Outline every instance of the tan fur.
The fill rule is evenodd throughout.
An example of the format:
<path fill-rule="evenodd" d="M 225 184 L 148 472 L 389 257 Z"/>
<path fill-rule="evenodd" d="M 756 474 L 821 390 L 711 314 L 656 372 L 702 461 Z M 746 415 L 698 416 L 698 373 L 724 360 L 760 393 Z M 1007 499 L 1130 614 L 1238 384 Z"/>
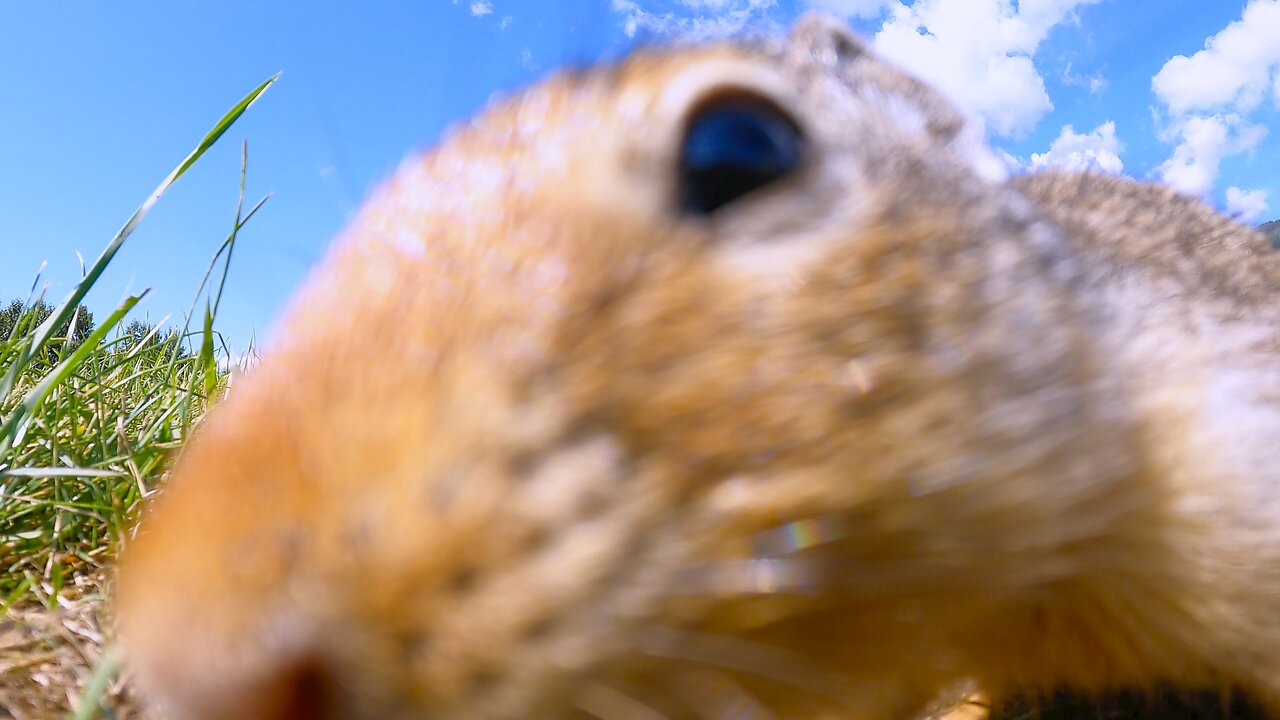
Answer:
<path fill-rule="evenodd" d="M 1280 711 L 1280 509 L 1278 324 L 1280 265 L 1255 233 L 1161 188 L 1095 175 L 1043 174 L 1002 182 L 962 116 L 932 90 L 885 64 L 829 20 L 807 17 L 785 42 L 644 51 L 616 66 L 556 77 L 485 114 L 426 156 L 410 160 L 373 196 L 298 297 L 265 357 L 204 424 L 124 555 L 117 602 L 125 660 L 142 688 L 180 718 L 599 718 L 910 717 L 946 688 L 972 678 L 994 695 L 1055 687 L 1240 686 Z M 726 86 L 764 94 L 793 116 L 807 135 L 807 158 L 799 173 L 704 220 L 677 213 L 673 185 L 676 146 L 689 109 Z"/>

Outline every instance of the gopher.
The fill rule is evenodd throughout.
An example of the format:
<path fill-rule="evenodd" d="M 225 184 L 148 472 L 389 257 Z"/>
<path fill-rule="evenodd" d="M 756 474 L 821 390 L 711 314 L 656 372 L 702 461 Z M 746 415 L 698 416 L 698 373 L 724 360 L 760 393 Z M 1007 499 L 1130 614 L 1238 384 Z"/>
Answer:
<path fill-rule="evenodd" d="M 812 14 L 783 37 L 644 49 L 615 64 L 559 74 L 489 110 L 428 153 L 408 160 L 367 201 L 292 302 L 262 360 L 207 417 L 122 555 L 115 600 L 123 659 L 142 691 L 178 720 L 435 718 L 454 719 L 913 718 L 943 692 L 973 682 L 990 698 L 1177 688 L 1241 693 L 1280 718 L 1280 263 L 1256 232 L 1165 188 L 1100 174 L 1052 171 L 1013 177 L 967 118 L 937 91 L 890 65 L 835 20 Z"/>

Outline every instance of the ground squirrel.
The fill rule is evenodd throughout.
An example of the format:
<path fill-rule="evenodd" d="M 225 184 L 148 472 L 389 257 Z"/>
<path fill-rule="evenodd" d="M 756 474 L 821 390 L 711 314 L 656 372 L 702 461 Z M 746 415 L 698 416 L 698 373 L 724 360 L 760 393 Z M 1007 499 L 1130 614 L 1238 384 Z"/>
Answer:
<path fill-rule="evenodd" d="M 488 111 L 426 155 L 409 160 L 371 197 L 293 302 L 268 352 L 203 424 L 123 555 L 116 605 L 124 659 L 141 688 L 177 718 L 603 718 L 909 718 L 949 686 L 972 681 L 991 695 L 1158 687 L 1239 688 L 1275 713 L 1280 705 L 1280 263 L 1258 234 L 1173 191 L 1106 175 L 1047 172 L 1012 178 L 965 116 L 934 90 L 888 64 L 832 19 L 809 15 L 784 38 L 639 50 L 619 64 L 559 74 Z"/>

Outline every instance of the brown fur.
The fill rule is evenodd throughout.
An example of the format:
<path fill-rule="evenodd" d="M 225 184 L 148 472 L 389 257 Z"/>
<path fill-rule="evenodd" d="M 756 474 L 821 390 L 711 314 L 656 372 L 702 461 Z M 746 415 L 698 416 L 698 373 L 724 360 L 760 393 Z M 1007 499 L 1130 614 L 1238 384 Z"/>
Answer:
<path fill-rule="evenodd" d="M 1048 173 L 1005 182 L 979 177 L 969 127 L 941 96 L 877 59 L 830 20 L 807 18 L 785 43 L 644 52 L 614 67 L 553 79 L 490 111 L 428 155 L 408 161 L 368 203 L 299 295 L 263 361 L 207 420 L 123 556 L 117 607 L 125 659 L 142 687 L 181 718 L 410 718 L 726 717 L 740 711 L 778 718 L 908 717 L 953 684 L 974 678 L 994 695 L 1036 690 L 1238 686 L 1280 711 L 1280 506 L 1270 497 L 1280 471 L 1264 431 L 1280 424 L 1276 307 L 1280 266 L 1255 233 L 1171 192 L 1110 177 Z M 726 85 L 765 94 L 797 119 L 809 142 L 802 171 L 706 220 L 677 213 L 673 185 L 675 147 L 688 109 Z"/>

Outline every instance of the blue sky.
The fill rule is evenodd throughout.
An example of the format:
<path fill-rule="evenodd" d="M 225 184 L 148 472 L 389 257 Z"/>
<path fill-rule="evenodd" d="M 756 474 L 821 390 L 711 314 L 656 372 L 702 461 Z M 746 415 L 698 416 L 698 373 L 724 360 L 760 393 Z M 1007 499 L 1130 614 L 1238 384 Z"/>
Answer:
<path fill-rule="evenodd" d="M 219 324 L 237 349 L 265 333 L 291 291 L 370 188 L 411 151 L 431 147 L 447 126 L 480 110 L 493 93 L 512 90 L 556 68 L 619 55 L 634 43 L 676 33 L 704 36 L 782 28 L 807 8 L 819 7 L 842 14 L 882 50 L 938 83 L 987 127 L 993 143 L 1015 167 L 1090 166 L 1170 183 L 1257 222 L 1280 214 L 1280 0 L 1024 0 L 587 0 L 559 2 L 519 0 L 410 0 L 374 3 L 220 3 L 216 6 L 140 0 L 128 3 L 24 3 L 0 3 L 0 300 L 25 295 L 43 261 L 50 296 L 60 299 L 79 272 L 77 249 L 90 261 L 134 208 L 223 111 L 269 75 L 283 70 L 283 77 L 216 148 L 155 207 L 89 299 L 95 312 L 109 312 L 125 292 L 153 288 L 138 314 L 153 321 L 185 312 L 199 276 L 233 221 L 241 139 L 249 140 L 249 202 L 271 191 L 273 197 L 241 236 Z"/>

